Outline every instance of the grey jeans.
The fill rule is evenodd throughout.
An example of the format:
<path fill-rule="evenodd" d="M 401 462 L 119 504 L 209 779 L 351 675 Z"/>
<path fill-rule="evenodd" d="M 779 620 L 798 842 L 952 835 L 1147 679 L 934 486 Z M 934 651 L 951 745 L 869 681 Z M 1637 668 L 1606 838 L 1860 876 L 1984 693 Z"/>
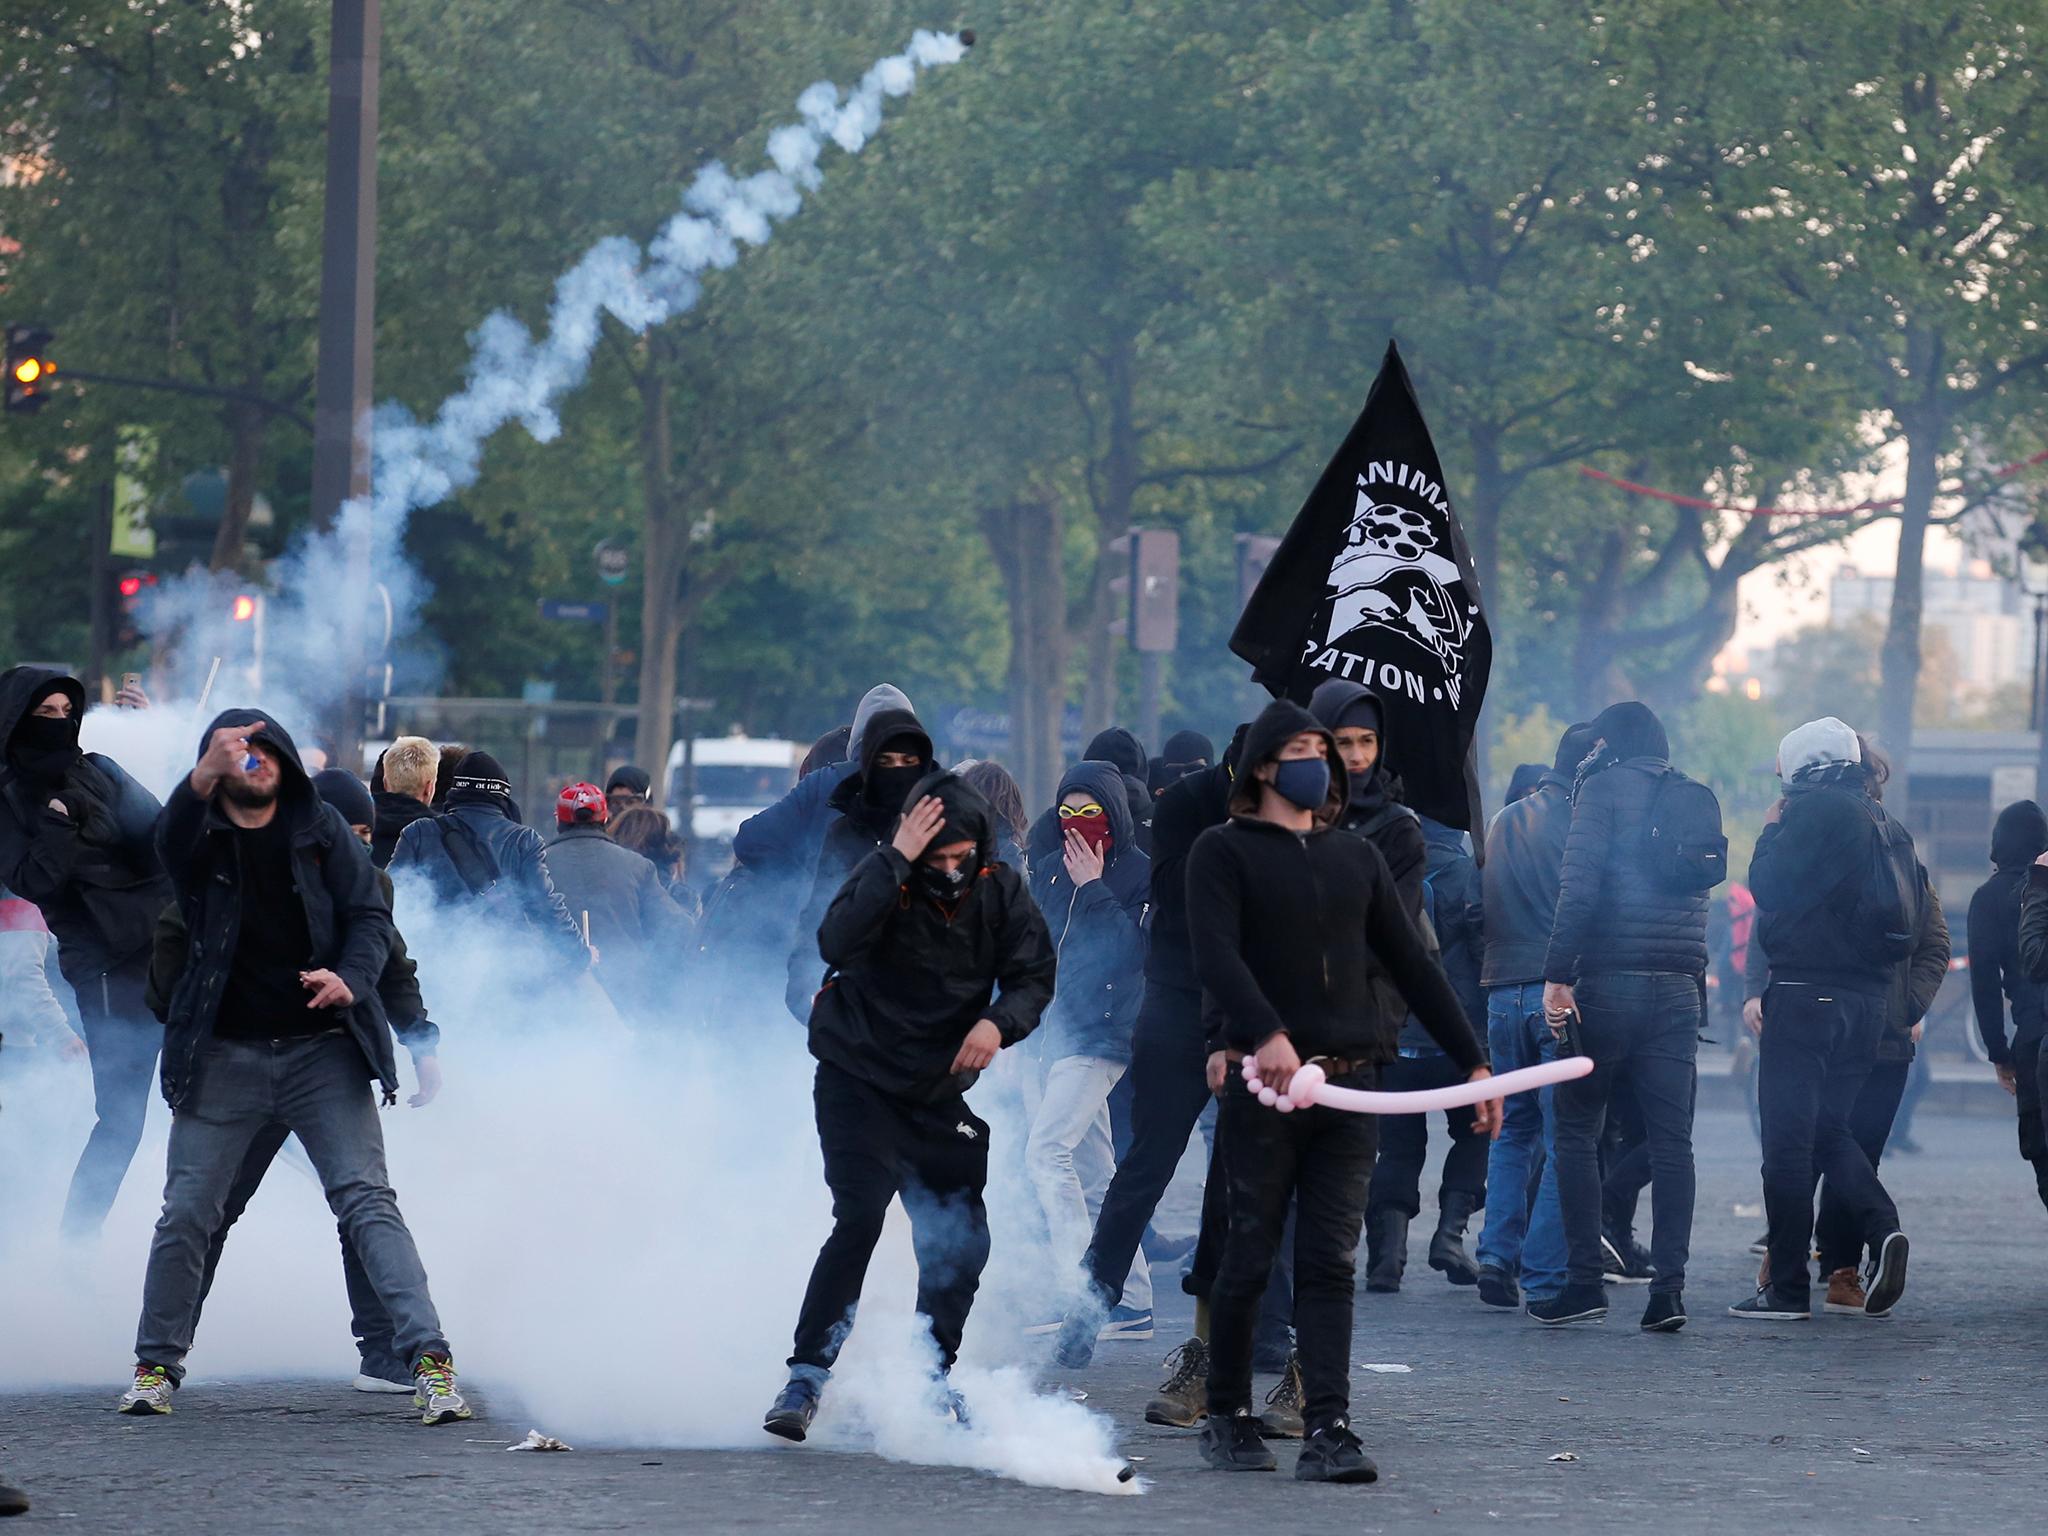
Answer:
<path fill-rule="evenodd" d="M 316 1169 L 335 1217 L 353 1242 L 372 1286 L 391 1317 L 398 1354 L 410 1366 L 424 1353 L 447 1351 L 420 1259 L 390 1186 L 370 1069 L 359 1045 L 341 1030 L 306 1040 L 208 1040 L 201 1048 L 189 1098 L 172 1118 L 163 1209 L 149 1255 L 135 1356 L 182 1382 L 211 1241 L 222 1222 L 225 1205 L 253 1140 L 267 1127 L 281 1125 L 298 1135 Z"/>

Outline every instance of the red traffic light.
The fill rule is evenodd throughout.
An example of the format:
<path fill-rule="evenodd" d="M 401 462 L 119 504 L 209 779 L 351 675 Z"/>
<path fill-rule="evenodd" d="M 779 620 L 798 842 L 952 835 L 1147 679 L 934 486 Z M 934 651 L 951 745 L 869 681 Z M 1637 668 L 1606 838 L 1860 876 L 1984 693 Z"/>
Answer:
<path fill-rule="evenodd" d="M 139 595 L 143 584 L 139 577 L 123 577 L 118 584 L 119 594 L 124 598 L 133 598 Z"/>
<path fill-rule="evenodd" d="M 232 608 L 232 618 L 236 623 L 248 622 L 255 617 L 259 601 L 253 596 L 241 593 L 234 598 Z"/>

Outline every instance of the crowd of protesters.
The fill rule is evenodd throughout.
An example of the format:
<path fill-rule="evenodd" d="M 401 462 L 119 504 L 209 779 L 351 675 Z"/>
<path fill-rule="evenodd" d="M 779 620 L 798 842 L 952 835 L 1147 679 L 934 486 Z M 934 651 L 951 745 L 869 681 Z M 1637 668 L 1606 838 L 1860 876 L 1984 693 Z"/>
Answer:
<path fill-rule="evenodd" d="M 92 1240 L 135 1157 L 153 1084 L 173 1111 L 163 1207 L 148 1260 L 128 1413 L 169 1413 L 226 1237 L 290 1133 L 303 1143 L 337 1218 L 364 1391 L 410 1392 L 427 1424 L 469 1417 L 423 1268 L 386 1174 L 377 1109 L 399 1090 L 394 1040 L 408 1048 L 422 1106 L 439 1091 L 438 1035 L 399 927 L 419 899 L 593 980 L 629 1028 L 787 1009 L 808 1031 L 832 1225 L 811 1276 L 768 1431 L 802 1441 L 818 1411 L 892 1199 L 907 1209 L 936 1359 L 933 1411 L 964 1422 L 971 1408 L 948 1382 L 992 1243 L 985 1199 L 993 1154 L 1022 1169 L 1043 1240 L 1054 1370 L 1084 1372 L 1100 1344 L 1153 1338 L 1153 1217 L 1198 1124 L 1210 1133 L 1201 1224 L 1184 1280 L 1197 1309 L 1147 1419 L 1201 1430 L 1202 1456 L 1222 1470 L 1272 1468 L 1271 1439 L 1301 1438 L 1298 1478 L 1357 1483 L 1377 1476 L 1348 1414 L 1356 1266 L 1362 1237 L 1367 1291 L 1400 1290 L 1422 1197 L 1429 1117 L 1271 1112 L 1245 1087 L 1245 1067 L 1280 1092 L 1307 1061 L 1336 1084 L 1399 1091 L 1480 1082 L 1478 1103 L 1449 1113 L 1426 1266 L 1485 1305 L 1555 1327 L 1604 1319 L 1612 1284 L 1647 1283 L 1646 1333 L 1682 1330 L 1694 1211 L 1693 1116 L 1710 989 L 1735 999 L 1755 1058 L 1766 1234 L 1756 1289 L 1726 1308 L 1737 1319 L 1809 1319 L 1817 1248 L 1825 1311 L 1885 1316 L 1904 1298 L 1911 1242 L 1877 1169 L 1914 1078 L 1923 1019 L 1949 963 L 1949 925 L 1910 835 L 1883 807 L 1884 756 L 1839 719 L 1809 721 L 1782 741 L 1781 786 L 1744 879 L 1730 889 L 1719 803 L 1679 767 L 1655 713 L 1626 701 L 1562 732 L 1550 765 L 1528 765 L 1478 840 L 1410 809 L 1381 699 L 1341 680 L 1240 726 L 1226 748 L 1183 731 L 1155 757 L 1126 729 L 1099 734 L 1036 806 L 997 762 L 945 764 L 906 695 L 881 684 L 811 749 L 790 792 L 738 829 L 731 868 L 700 900 L 685 880 L 685 850 L 640 768 L 558 788 L 550 833 L 530 824 L 490 753 L 400 736 L 368 779 L 310 763 L 278 720 L 253 708 L 219 714 L 164 804 L 109 758 L 79 748 L 86 690 L 63 673 L 18 666 L 0 678 L 0 979 L 8 1034 L 90 1060 L 96 1114 L 62 1214 L 67 1239 Z M 1999 812 L 1988 879 L 1969 905 L 1972 995 L 1986 1051 L 2017 1105 L 2020 1148 L 2048 1204 L 2048 817 L 2025 801 Z M 1505 1100 L 1483 1097 L 1488 1077 L 1569 1054 L 1591 1059 L 1584 1077 Z M 1017 1146 L 999 1146 L 967 1095 L 984 1072 L 1023 1116 Z M 1279 1378 L 1255 1412 L 1254 1371 Z M 1648 1187 L 1649 1242 L 1633 1232 Z M 75 1005 L 48 982 L 51 954 Z"/>

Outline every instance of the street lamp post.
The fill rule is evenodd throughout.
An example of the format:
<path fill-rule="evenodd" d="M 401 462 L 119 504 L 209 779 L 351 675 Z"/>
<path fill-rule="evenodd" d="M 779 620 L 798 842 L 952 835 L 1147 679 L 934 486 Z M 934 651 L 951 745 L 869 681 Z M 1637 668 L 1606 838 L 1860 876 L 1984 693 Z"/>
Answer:
<path fill-rule="evenodd" d="M 2034 616 L 2030 697 L 2030 728 L 2036 735 L 2036 777 L 2035 794 L 2037 801 L 2048 799 L 2048 525 L 2033 520 L 2017 541 L 2020 585 L 2033 600 Z"/>

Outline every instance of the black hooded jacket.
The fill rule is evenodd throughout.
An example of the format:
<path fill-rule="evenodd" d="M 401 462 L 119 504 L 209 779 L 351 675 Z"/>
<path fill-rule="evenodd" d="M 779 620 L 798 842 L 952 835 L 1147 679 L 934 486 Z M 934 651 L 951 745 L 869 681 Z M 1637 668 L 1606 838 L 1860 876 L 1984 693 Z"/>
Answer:
<path fill-rule="evenodd" d="M 1764 827 L 1755 846 L 1748 883 L 1758 907 L 1756 932 L 1774 982 L 1836 986 L 1880 997 L 1891 993 L 1896 965 L 1884 959 L 1850 919 L 1875 839 L 1882 839 L 1911 850 L 1911 839 L 1866 792 L 1860 775 L 1835 781 L 1788 784 L 1781 818 Z"/>
<path fill-rule="evenodd" d="M 1058 962 L 1058 986 L 1041 1035 L 1052 1058 L 1080 1055 L 1128 1063 L 1144 989 L 1145 939 L 1151 888 L 1150 862 L 1133 837 L 1134 824 L 1121 794 L 1123 778 L 1111 763 L 1088 761 L 1072 766 L 1059 782 L 1058 797 L 1063 800 L 1070 790 L 1081 790 L 1103 807 L 1112 833 L 1103 877 L 1076 888 L 1067 871 L 1064 854 L 1064 826 L 1055 809 L 1040 817 L 1030 831 L 1030 889 L 1050 931 Z"/>
<path fill-rule="evenodd" d="M 6 748 L 40 699 L 60 687 L 72 701 L 71 741 L 75 743 L 85 704 L 83 685 L 59 672 L 24 665 L 0 674 L 0 884 L 38 907 L 57 944 L 60 970 L 76 989 L 118 968 L 146 960 L 158 916 L 172 896 L 153 843 L 159 802 L 108 757 L 76 752 L 58 776 L 35 777 L 21 769 Z M 61 815 L 49 807 L 52 798 L 63 802 L 70 813 Z"/>
<path fill-rule="evenodd" d="M 1084 760 L 1111 763 L 1123 777 L 1125 797 L 1133 819 L 1134 838 L 1138 846 L 1149 854 L 1151 849 L 1154 800 L 1149 783 L 1150 765 L 1142 743 L 1133 733 L 1123 727 L 1111 727 L 1100 732 L 1092 739 L 1083 755 Z"/>
<path fill-rule="evenodd" d="M 943 904 L 926 891 L 915 867 L 892 846 L 877 847 L 862 858 L 833 897 L 817 932 L 819 951 L 829 971 L 808 1015 L 811 1054 L 894 1095 L 929 1103 L 966 1092 L 979 1074 L 949 1070 L 968 1032 L 984 1017 L 996 1024 L 1006 1048 L 1030 1035 L 1053 996 L 1056 964 L 1047 929 L 1018 872 L 994 860 L 993 814 L 985 800 L 956 775 L 941 772 L 920 781 L 909 800 L 935 794 L 946 807 L 945 838 L 973 836 L 978 844 L 976 872 L 959 899 Z"/>
<path fill-rule="evenodd" d="M 1195 843 L 1204 832 L 1227 821 L 1236 764 L 1246 728 L 1241 726 L 1218 764 L 1184 776 L 1160 795 L 1155 803 L 1152 844 L 1150 849 L 1152 922 L 1145 967 L 1148 986 L 1194 993 L 1200 989 L 1187 920 L 1186 863 Z"/>
<path fill-rule="evenodd" d="M 1227 824 L 1203 832 L 1187 862 L 1188 919 L 1196 966 L 1224 1046 L 1248 1053 L 1284 1030 L 1299 1054 L 1378 1062 L 1392 1058 L 1401 1017 L 1387 1017 L 1371 979 L 1376 964 L 1385 969 L 1438 1045 L 1468 1072 L 1484 1060 L 1472 1025 L 1409 915 L 1381 854 L 1368 840 L 1334 830 L 1349 797 L 1346 776 L 1330 735 L 1304 708 L 1282 699 L 1265 708 L 1245 736 Z M 1294 736 L 1309 731 L 1322 733 L 1329 747 L 1332 787 L 1311 831 L 1303 835 L 1254 817 L 1259 795 L 1254 770 Z"/>
<path fill-rule="evenodd" d="M 1672 889 L 1654 876 L 1648 846 L 1651 807 L 1669 762 L 1668 742 L 1660 723 L 1646 706 L 1632 702 L 1611 706 L 1592 721 L 1591 736 L 1607 745 L 1579 769 L 1561 872 L 1561 884 L 1543 971 L 1546 981 L 1569 984 L 1592 974 L 1663 973 L 1704 978 L 1707 962 L 1707 894 Z"/>
<path fill-rule="evenodd" d="M 337 812 L 317 798 L 290 735 L 262 710 L 226 710 L 209 725 L 200 743 L 201 755 L 216 729 L 250 725 L 252 738 L 268 744 L 280 758 L 280 787 L 276 813 L 289 836 L 294 888 L 301 899 L 315 967 L 332 971 L 348 986 L 356 1002 L 333 1012 L 337 1023 L 347 1028 L 391 1101 L 398 1086 L 391 1032 L 378 990 L 396 931 L 368 851 Z M 174 789 L 157 824 L 157 845 L 185 921 L 187 954 L 168 1006 L 162 1068 L 162 1091 L 174 1111 L 184 1105 L 192 1090 L 200 1045 L 211 1035 L 235 956 L 241 921 L 241 872 L 237 830 L 212 800 L 202 800 L 186 778 Z"/>
<path fill-rule="evenodd" d="M 834 788 L 828 802 L 834 814 L 826 829 L 795 932 L 795 943 L 789 958 L 785 1003 L 799 1021 L 810 1017 L 813 998 L 826 970 L 814 941 L 827 910 L 856 865 L 871 852 L 890 843 L 899 817 L 916 800 L 915 790 L 902 803 L 886 803 L 892 797 L 872 793 L 879 757 L 894 741 L 919 751 L 928 767 L 936 762 L 931 740 L 911 710 L 882 709 L 868 721 L 860 743 L 860 765 Z"/>
<path fill-rule="evenodd" d="M 1995 872 L 1974 894 L 1969 907 L 1967 932 L 1972 996 L 1979 1032 L 1992 1062 L 2009 1063 L 2014 1045 L 2042 1039 L 2048 1027 L 2048 923 L 2048 872 L 2035 869 L 2033 860 L 2048 849 L 2048 817 L 2034 801 L 2022 800 L 2003 808 L 1996 819 L 1990 847 Z M 2010 1042 L 2006 1037 L 2005 1012 L 2009 1001 L 2013 1028 Z"/>
<path fill-rule="evenodd" d="M 412 823 L 435 814 L 431 806 L 411 795 L 388 790 L 374 790 L 373 797 L 375 812 L 372 847 L 372 862 L 380 869 L 388 868 L 395 853 L 399 838 Z"/>

